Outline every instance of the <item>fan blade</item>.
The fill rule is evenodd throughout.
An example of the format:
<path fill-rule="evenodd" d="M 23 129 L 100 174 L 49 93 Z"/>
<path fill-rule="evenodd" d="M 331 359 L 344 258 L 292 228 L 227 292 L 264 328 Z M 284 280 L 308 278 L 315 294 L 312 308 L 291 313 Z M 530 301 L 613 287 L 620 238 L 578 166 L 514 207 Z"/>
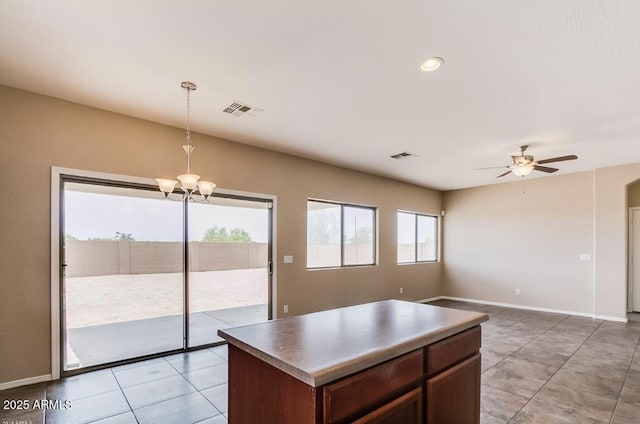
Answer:
<path fill-rule="evenodd" d="M 479 170 L 494 169 L 509 168 L 509 166 L 496 166 L 495 167 L 491 167 L 477 168 L 472 169 L 474 170 Z"/>
<path fill-rule="evenodd" d="M 499 178 L 507 175 L 512 172 L 511 171 L 511 170 L 510 170 L 506 172 L 497 176 L 496 178 Z"/>
<path fill-rule="evenodd" d="M 541 160 L 536 161 L 538 164 L 542 164 L 555 162 L 571 160 L 574 160 L 578 158 L 576 155 L 568 155 L 564 156 L 552 158 Z"/>
<path fill-rule="evenodd" d="M 534 170 L 540 171 L 548 173 L 552 173 L 558 171 L 558 169 L 556 168 L 541 166 L 536 165 L 535 167 L 534 165 Z"/>

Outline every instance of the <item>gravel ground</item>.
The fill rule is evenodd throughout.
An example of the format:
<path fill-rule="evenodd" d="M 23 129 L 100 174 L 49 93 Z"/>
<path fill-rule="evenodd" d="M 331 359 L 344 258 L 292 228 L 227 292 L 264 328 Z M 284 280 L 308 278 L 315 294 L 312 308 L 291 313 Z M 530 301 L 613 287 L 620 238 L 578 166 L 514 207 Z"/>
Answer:
<path fill-rule="evenodd" d="M 163 274 L 137 274 L 66 278 L 66 312 L 67 328 L 73 328 L 182 314 L 183 302 L 182 273 L 167 273 Z M 266 268 L 197 272 L 190 274 L 190 302 L 191 312 L 197 312 L 263 304 L 268 303 L 268 281 Z"/>

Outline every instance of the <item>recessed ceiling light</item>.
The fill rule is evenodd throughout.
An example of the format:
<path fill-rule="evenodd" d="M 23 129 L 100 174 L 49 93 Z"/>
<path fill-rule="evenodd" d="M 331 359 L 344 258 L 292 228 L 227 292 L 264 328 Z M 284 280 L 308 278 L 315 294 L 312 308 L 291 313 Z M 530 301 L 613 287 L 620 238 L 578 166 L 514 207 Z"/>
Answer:
<path fill-rule="evenodd" d="M 425 72 L 431 72 L 437 70 L 444 62 L 444 61 L 441 57 L 437 57 L 433 56 L 435 57 L 429 57 L 420 62 L 420 69 Z"/>

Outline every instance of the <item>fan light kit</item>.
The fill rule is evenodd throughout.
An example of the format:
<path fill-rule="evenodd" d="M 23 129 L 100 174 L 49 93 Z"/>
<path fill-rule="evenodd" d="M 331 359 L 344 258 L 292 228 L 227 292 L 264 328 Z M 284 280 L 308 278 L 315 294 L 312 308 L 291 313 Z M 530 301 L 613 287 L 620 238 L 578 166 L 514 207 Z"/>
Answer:
<path fill-rule="evenodd" d="M 200 194 L 207 201 L 217 184 L 209 181 L 200 181 L 200 176 L 195 174 L 191 174 L 190 167 L 190 160 L 194 147 L 191 143 L 190 134 L 190 92 L 196 90 L 196 85 L 188 81 L 183 81 L 180 86 L 187 91 L 187 118 L 186 133 L 187 143 L 182 146 L 187 156 L 187 173 L 177 176 L 177 180 L 180 182 L 180 186 L 184 192 L 186 200 L 195 200 L 193 194 Z M 174 189 L 178 183 L 176 180 L 156 178 L 160 191 L 167 197 Z"/>
<path fill-rule="evenodd" d="M 525 152 L 529 146 L 527 145 L 520 146 L 520 155 L 511 156 L 513 164 L 506 166 L 483 168 L 477 168 L 480 169 L 489 169 L 508 168 L 509 170 L 497 176 L 498 179 L 511 173 L 517 176 L 524 177 L 528 175 L 533 171 L 539 171 L 547 173 L 554 173 L 559 169 L 545 166 L 540 166 L 543 164 L 577 159 L 577 155 L 569 155 L 536 161 L 532 155 L 525 155 Z"/>
<path fill-rule="evenodd" d="M 435 57 L 429 57 L 420 62 L 420 69 L 425 72 L 431 72 L 436 70 L 441 67 L 444 63 L 444 59 L 440 58 L 442 57 L 437 57 L 433 56 Z"/>
<path fill-rule="evenodd" d="M 516 175 L 522 177 L 529 175 L 534 169 L 534 165 L 513 165 L 515 166 L 511 167 L 511 172 Z"/>

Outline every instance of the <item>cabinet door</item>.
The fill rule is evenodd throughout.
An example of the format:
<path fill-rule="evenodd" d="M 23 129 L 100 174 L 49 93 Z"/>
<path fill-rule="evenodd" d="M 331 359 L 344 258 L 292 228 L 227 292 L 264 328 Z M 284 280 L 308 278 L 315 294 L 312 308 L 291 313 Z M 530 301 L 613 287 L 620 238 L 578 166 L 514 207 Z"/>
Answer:
<path fill-rule="evenodd" d="M 390 402 L 359 419 L 353 422 L 353 424 L 418 424 L 422 422 L 422 388 L 418 388 Z"/>
<path fill-rule="evenodd" d="M 426 406 L 427 424 L 480 424 L 480 377 L 481 365 L 480 354 L 477 354 L 459 364 L 427 380 L 426 385 Z"/>

